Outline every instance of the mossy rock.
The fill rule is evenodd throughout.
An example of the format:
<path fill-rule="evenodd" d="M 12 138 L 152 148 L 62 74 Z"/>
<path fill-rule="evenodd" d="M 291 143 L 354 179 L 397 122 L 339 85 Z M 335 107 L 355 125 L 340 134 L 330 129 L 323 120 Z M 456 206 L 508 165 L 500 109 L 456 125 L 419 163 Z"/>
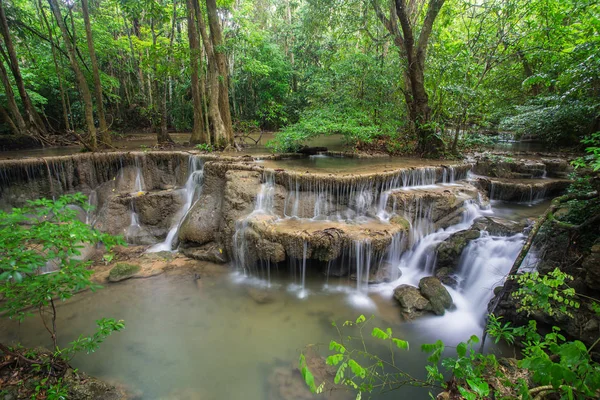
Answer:
<path fill-rule="evenodd" d="M 126 263 L 117 263 L 116 266 L 111 269 L 109 273 L 108 280 L 111 282 L 116 282 L 128 279 L 136 275 L 141 269 L 139 265 L 130 264 Z"/>

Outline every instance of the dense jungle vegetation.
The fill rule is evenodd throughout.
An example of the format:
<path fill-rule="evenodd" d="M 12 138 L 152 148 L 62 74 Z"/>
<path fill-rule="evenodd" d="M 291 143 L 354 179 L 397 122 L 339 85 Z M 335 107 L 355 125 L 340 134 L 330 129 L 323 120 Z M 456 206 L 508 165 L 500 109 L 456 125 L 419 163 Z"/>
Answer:
<path fill-rule="evenodd" d="M 74 1 L 2 0 L 0 6 L 2 92 L 0 99 L 2 145 L 35 141 L 43 146 L 79 142 L 91 150 L 109 146 L 115 134 L 131 131 L 153 130 L 159 143 L 170 143 L 169 131 L 191 132 L 190 143 L 222 148 L 242 144 L 242 135 L 260 130 L 281 131 L 271 146 L 278 151 L 294 150 L 315 135 L 342 134 L 352 146 L 398 153 L 440 154 L 488 140 L 480 134 L 509 130 L 519 137 L 540 139 L 548 145 L 575 146 L 580 138 L 599 129 L 600 59 L 598 2 L 594 0 L 485 0 L 409 0 L 235 0 L 91 0 Z"/>

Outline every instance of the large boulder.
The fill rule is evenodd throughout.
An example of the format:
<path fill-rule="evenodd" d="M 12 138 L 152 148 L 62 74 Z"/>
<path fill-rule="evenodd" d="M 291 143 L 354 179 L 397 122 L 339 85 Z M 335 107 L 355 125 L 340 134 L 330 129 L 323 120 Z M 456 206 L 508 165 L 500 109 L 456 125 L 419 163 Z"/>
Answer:
<path fill-rule="evenodd" d="M 100 230 L 115 235 L 124 235 L 130 243 L 139 244 L 153 244 L 165 238 L 169 230 L 177 220 L 185 200 L 181 191 L 167 190 L 163 191 L 120 194 L 114 195 L 106 199 L 95 220 L 94 227 Z M 132 214 L 135 211 L 139 225 L 132 224 Z"/>
<path fill-rule="evenodd" d="M 430 301 L 422 295 L 419 289 L 413 286 L 405 284 L 402 284 L 394 289 L 394 298 L 400 303 L 402 316 L 408 320 L 424 315 L 433 310 L 432 306 Z"/>
<path fill-rule="evenodd" d="M 135 276 L 140 272 L 141 268 L 139 265 L 124 263 L 117 263 L 110 271 L 107 279 L 111 282 L 117 282 L 131 278 Z"/>
<path fill-rule="evenodd" d="M 442 284 L 438 278 L 434 277 L 423 277 L 419 283 L 419 288 L 422 296 L 430 301 L 432 311 L 438 315 L 444 315 L 445 310 L 454 308 L 454 304 L 451 296 L 447 290 Z"/>
<path fill-rule="evenodd" d="M 480 232 L 474 229 L 470 229 L 457 232 L 453 234 L 444 241 L 438 245 L 436 256 L 436 269 L 447 268 L 456 269 L 463 251 L 470 242 L 480 237 Z"/>
<path fill-rule="evenodd" d="M 198 246 L 214 241 L 218 230 L 220 221 L 222 216 L 221 211 L 223 199 L 224 180 L 217 175 L 205 171 L 202 193 L 199 198 L 191 208 L 182 222 L 178 234 L 179 240 L 184 243 L 189 243 Z"/>

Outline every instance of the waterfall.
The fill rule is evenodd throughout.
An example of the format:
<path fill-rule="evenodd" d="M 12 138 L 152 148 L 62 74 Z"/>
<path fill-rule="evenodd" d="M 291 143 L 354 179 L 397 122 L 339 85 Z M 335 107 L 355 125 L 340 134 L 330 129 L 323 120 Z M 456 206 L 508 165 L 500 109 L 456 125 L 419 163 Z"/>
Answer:
<path fill-rule="evenodd" d="M 371 242 L 367 240 L 354 241 L 356 269 L 356 280 L 357 284 L 356 289 L 358 293 L 365 292 L 368 287 L 370 275 L 372 256 L 373 256 Z"/>
<path fill-rule="evenodd" d="M 139 193 L 144 191 L 145 185 L 145 184 L 142 171 L 142 163 L 139 156 L 135 154 L 134 160 L 136 171 L 136 175 L 134 183 L 134 193 Z"/>
<path fill-rule="evenodd" d="M 171 227 L 164 241 L 153 246 L 148 249 L 147 252 L 173 251 L 173 245 L 181 224 L 194 202 L 198 197 L 200 193 L 203 181 L 204 173 L 203 169 L 204 165 L 203 160 L 197 156 L 191 155 L 188 160 L 188 176 L 185 185 L 183 189 L 185 197 L 185 202 L 179 212 L 179 219 Z"/>
<path fill-rule="evenodd" d="M 254 213 L 273 214 L 274 198 L 275 189 L 274 176 L 273 172 L 264 172 L 264 183 L 262 183 L 260 192 L 257 196 Z"/>
<path fill-rule="evenodd" d="M 478 313 L 483 319 L 486 309 L 481 307 L 482 303 L 487 305 L 493 296 L 493 288 L 503 283 L 523 245 L 524 235 L 519 234 L 509 237 L 495 237 L 483 232 L 481 237 L 470 242 L 463 252 L 457 270 L 459 281 L 459 292 L 465 299 L 471 313 Z"/>
<path fill-rule="evenodd" d="M 303 243 L 303 250 L 302 269 L 302 273 L 301 290 L 299 294 L 300 299 L 301 298 L 305 298 L 307 296 L 306 285 L 306 270 L 307 254 L 308 244 L 305 240 Z"/>
<path fill-rule="evenodd" d="M 453 183 L 458 179 L 466 179 L 468 172 L 467 168 L 450 167 L 423 167 L 404 169 L 387 176 L 382 180 L 374 179 L 360 179 L 347 182 L 331 182 L 321 179 L 316 179 L 312 181 L 296 176 L 290 176 L 287 184 L 288 192 L 284 204 L 284 216 L 290 218 L 306 218 L 316 220 L 332 220 L 343 221 L 376 215 L 382 220 L 388 220 L 390 216 L 386 209 L 389 196 L 393 191 L 403 189 L 432 187 L 438 183 L 447 184 Z"/>

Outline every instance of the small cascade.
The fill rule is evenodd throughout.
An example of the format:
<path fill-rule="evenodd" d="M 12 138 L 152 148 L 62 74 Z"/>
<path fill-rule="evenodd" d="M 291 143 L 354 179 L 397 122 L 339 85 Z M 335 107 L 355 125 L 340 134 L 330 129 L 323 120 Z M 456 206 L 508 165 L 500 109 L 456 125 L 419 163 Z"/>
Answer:
<path fill-rule="evenodd" d="M 370 278 L 371 264 L 373 256 L 371 242 L 367 240 L 354 241 L 354 255 L 356 266 L 356 289 L 358 293 L 363 293 L 367 290 Z"/>
<path fill-rule="evenodd" d="M 133 239 L 137 236 L 138 232 L 142 229 L 140 224 L 138 215 L 135 211 L 132 200 L 131 209 L 130 224 L 127 228 L 124 236 L 127 242 L 133 242 Z"/>
<path fill-rule="evenodd" d="M 347 220 L 376 215 L 383 220 L 387 220 L 390 215 L 386 212 L 387 202 L 390 194 L 395 190 L 414 188 L 426 188 L 441 183 L 451 184 L 458 180 L 466 178 L 469 170 L 466 165 L 465 168 L 448 166 L 449 167 L 423 167 L 404 169 L 381 178 L 348 180 L 347 182 L 333 181 L 315 178 L 311 180 L 301 176 L 290 176 L 288 181 L 279 182 L 289 190 L 284 203 L 284 216 L 291 218 L 307 218 L 317 220 Z"/>
<path fill-rule="evenodd" d="M 145 184 L 142 171 L 142 161 L 138 155 L 135 155 L 134 159 L 134 163 L 136 170 L 136 174 L 134 184 L 134 193 L 140 193 L 144 192 Z"/>
<path fill-rule="evenodd" d="M 464 250 L 458 265 L 458 275 L 459 287 L 457 292 L 454 296 L 463 296 L 455 301 L 459 308 L 456 312 L 466 312 L 478 321 L 482 321 L 487 309 L 481 305 L 488 304 L 493 297 L 493 289 L 497 286 L 502 285 L 521 249 L 525 238 L 524 234 L 519 234 L 509 237 L 490 236 L 487 232 L 483 232 L 481 237 L 470 242 Z"/>
<path fill-rule="evenodd" d="M 455 182 L 456 178 L 456 170 L 454 166 L 447 166 L 449 167 L 444 167 L 443 171 L 442 182 L 444 184 L 451 184 Z"/>
<path fill-rule="evenodd" d="M 390 249 L 388 253 L 388 258 L 398 271 L 394 271 L 394 273 L 400 273 L 401 277 L 393 283 L 394 287 L 403 283 L 414 285 L 416 286 L 421 278 L 432 275 L 434 271 L 436 258 L 435 251 L 438 245 L 449 237 L 454 233 L 470 227 L 475 219 L 490 212 L 483 210 L 475 203 L 472 202 L 465 205 L 465 210 L 461 222 L 447 228 L 425 234 L 421 227 L 412 226 L 409 239 L 412 244 L 407 251 L 394 251 Z M 397 238 L 398 242 L 404 238 Z"/>
<path fill-rule="evenodd" d="M 302 272 L 301 289 L 299 295 L 300 298 L 304 298 L 307 296 L 306 283 L 306 267 L 307 257 L 308 243 L 304 240 L 303 247 L 302 269 Z"/>
<path fill-rule="evenodd" d="M 410 224 L 410 230 L 409 243 L 414 244 L 418 242 L 426 236 L 434 231 L 434 225 L 432 219 L 433 202 L 427 201 L 420 197 L 413 199 L 412 204 L 408 205 L 405 204 L 404 208 L 405 212 L 404 216 Z"/>
<path fill-rule="evenodd" d="M 179 218 L 175 224 L 170 229 L 164 241 L 153 246 L 148 249 L 147 252 L 173 251 L 173 246 L 180 226 L 185 217 L 195 201 L 199 196 L 201 191 L 204 175 L 204 164 L 202 159 L 195 155 L 191 155 L 188 160 L 188 177 L 183 189 L 186 201 L 179 212 Z"/>
<path fill-rule="evenodd" d="M 264 183 L 262 183 L 261 188 L 256 200 L 254 213 L 273 214 L 274 203 L 275 185 L 274 176 L 273 172 L 264 172 Z"/>

